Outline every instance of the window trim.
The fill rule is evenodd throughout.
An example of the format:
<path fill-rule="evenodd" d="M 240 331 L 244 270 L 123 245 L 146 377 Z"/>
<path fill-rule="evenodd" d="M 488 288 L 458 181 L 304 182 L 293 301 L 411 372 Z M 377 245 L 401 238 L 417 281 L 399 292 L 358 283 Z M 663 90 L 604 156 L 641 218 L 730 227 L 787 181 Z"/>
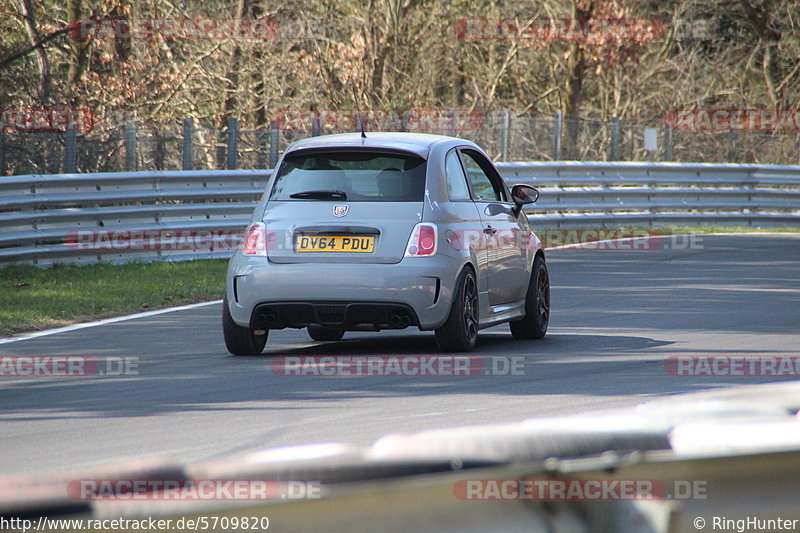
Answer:
<path fill-rule="evenodd" d="M 499 203 L 511 205 L 512 203 L 508 198 L 509 195 L 504 182 L 497 172 L 493 165 L 483 154 L 471 147 L 465 146 L 457 148 L 464 172 L 467 177 L 467 182 L 472 198 L 474 202 Z M 488 200 L 477 196 L 472 186 L 464 159 L 467 154 L 472 157 L 495 188 L 499 187 L 501 199 Z M 486 165 L 491 171 L 487 173 Z M 464 152 L 468 152 L 465 156 Z"/>
<path fill-rule="evenodd" d="M 445 185 L 447 190 L 448 202 L 469 202 L 474 203 L 474 193 L 460 154 L 459 147 L 455 147 L 447 151 L 444 161 L 445 163 Z M 450 197 L 449 188 L 447 185 L 448 180 L 447 175 L 447 160 L 451 153 L 455 153 L 459 165 L 462 173 L 462 176 L 466 184 L 469 197 L 465 198 L 454 199 Z"/>

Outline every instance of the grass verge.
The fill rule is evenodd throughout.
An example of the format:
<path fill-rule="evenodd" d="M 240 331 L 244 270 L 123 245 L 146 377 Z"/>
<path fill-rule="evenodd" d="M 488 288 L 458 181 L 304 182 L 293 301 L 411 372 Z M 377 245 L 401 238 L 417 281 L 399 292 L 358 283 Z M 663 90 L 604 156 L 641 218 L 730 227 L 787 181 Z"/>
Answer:
<path fill-rule="evenodd" d="M 81 266 L 59 265 L 44 269 L 29 265 L 11 266 L 0 269 L 0 337 L 27 331 L 43 329 L 96 319 L 221 298 L 223 291 L 227 260 L 197 260 L 181 262 L 136 263 L 119 265 L 99 264 Z"/>

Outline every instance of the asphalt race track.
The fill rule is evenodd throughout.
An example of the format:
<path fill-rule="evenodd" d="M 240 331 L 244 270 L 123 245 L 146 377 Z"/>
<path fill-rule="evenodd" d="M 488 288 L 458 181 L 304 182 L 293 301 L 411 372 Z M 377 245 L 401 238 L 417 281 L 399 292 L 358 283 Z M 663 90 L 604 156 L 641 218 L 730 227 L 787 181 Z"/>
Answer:
<path fill-rule="evenodd" d="M 476 354 L 490 367 L 493 356 L 521 362 L 522 375 L 338 377 L 283 376 L 273 370 L 269 357 L 232 357 L 227 354 L 221 337 L 219 304 L 2 344 L 0 355 L 67 355 L 138 358 L 138 375 L 40 378 L 0 377 L 0 475 L 54 473 L 153 456 L 184 461 L 215 459 L 233 453 L 311 442 L 348 442 L 365 445 L 384 434 L 460 425 L 517 421 L 525 418 L 628 406 L 664 396 L 747 383 L 782 381 L 796 377 L 671 376 L 664 359 L 673 355 L 800 355 L 800 236 L 794 235 L 705 236 L 652 250 L 564 249 L 547 253 L 552 283 L 553 313 L 548 337 L 540 341 L 514 341 L 506 325 L 481 332 Z M 434 335 L 409 329 L 401 332 L 349 333 L 340 343 L 313 343 L 302 329 L 272 332 L 267 349 L 275 355 L 423 355 L 435 353 Z"/>

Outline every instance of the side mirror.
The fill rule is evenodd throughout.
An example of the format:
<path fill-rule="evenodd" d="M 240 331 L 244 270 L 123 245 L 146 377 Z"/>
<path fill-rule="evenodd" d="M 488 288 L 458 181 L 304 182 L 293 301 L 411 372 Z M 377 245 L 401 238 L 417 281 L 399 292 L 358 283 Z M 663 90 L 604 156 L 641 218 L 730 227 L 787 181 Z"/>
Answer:
<path fill-rule="evenodd" d="M 511 194 L 512 200 L 514 203 L 517 214 L 519 213 L 524 205 L 535 203 L 539 197 L 539 191 L 535 188 L 531 186 L 522 184 L 517 184 L 512 187 Z"/>

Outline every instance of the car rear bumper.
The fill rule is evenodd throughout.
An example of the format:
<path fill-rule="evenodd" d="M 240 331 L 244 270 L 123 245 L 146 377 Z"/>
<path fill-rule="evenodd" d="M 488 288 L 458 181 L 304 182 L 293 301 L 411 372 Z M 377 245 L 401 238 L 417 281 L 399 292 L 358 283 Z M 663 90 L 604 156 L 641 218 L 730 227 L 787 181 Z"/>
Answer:
<path fill-rule="evenodd" d="M 303 327 L 316 324 L 339 329 L 352 330 L 367 327 L 378 329 L 402 329 L 411 325 L 419 326 L 419 321 L 413 308 L 405 304 L 395 303 L 318 301 L 320 302 L 265 302 L 257 305 L 251 315 L 250 329 L 280 329 L 288 327 Z"/>
<path fill-rule="evenodd" d="M 399 328 L 414 325 L 426 330 L 435 329 L 443 324 L 449 314 L 454 281 L 462 265 L 455 258 L 442 255 L 422 258 L 407 258 L 396 264 L 340 264 L 322 263 L 276 264 L 261 256 L 246 256 L 238 252 L 230 261 L 226 286 L 232 319 L 238 324 L 253 329 L 277 329 L 315 324 L 353 329 L 365 325 L 382 328 Z"/>

